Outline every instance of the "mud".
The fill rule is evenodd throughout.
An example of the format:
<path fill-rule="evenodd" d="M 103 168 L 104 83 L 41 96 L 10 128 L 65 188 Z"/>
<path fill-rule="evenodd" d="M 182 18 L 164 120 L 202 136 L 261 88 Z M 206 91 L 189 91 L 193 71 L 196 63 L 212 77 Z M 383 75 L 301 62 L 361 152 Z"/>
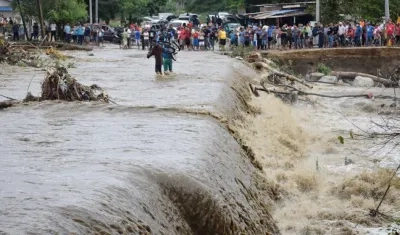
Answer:
<path fill-rule="evenodd" d="M 359 72 L 378 75 L 377 70 L 379 69 L 384 77 L 389 72 L 400 65 L 400 48 L 396 47 L 369 47 L 367 48 L 343 48 L 323 49 L 301 50 L 275 51 L 263 53 L 263 56 L 275 60 L 281 65 L 285 65 L 296 74 L 305 75 L 309 69 L 316 72 L 318 64 L 322 63 L 334 70 L 338 71 Z"/>
<path fill-rule="evenodd" d="M 0 134 L 0 165 L 2 169 L 0 180 L 1 193 L 0 202 L 0 231 L 6 234 L 279 234 L 279 230 L 270 213 L 269 191 L 259 188 L 263 178 L 248 156 L 249 151 L 243 148 L 229 131 L 233 121 L 239 122 L 247 115 L 253 115 L 258 111 L 248 104 L 251 97 L 247 82 L 238 71 L 254 76 L 252 71 L 232 59 L 212 53 L 194 52 L 182 52 L 174 66 L 176 74 L 161 78 L 153 74 L 154 61 L 145 59 L 145 52 L 133 50 L 124 51 L 109 46 L 92 52 L 94 56 L 79 51 L 68 53 L 74 57 L 75 68 L 69 70 L 71 74 L 85 84 L 96 83 L 103 87 L 118 105 L 87 102 L 48 101 L 17 106 L 0 111 L 2 130 Z M 38 69 L 9 67 L 1 65 L 0 94 L 18 98 L 25 96 L 27 86 L 33 74 L 37 73 L 30 87 L 32 94 L 40 93 L 40 77 L 44 72 Z"/>

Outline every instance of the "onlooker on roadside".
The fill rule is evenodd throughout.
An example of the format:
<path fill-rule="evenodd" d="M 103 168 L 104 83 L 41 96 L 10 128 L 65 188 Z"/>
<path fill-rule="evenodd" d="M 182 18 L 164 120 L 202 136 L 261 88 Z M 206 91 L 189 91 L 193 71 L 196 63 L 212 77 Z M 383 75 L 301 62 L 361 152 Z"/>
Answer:
<path fill-rule="evenodd" d="M 39 30 L 39 28 L 38 23 L 34 23 L 33 27 L 32 38 L 34 40 L 38 40 Z"/>
<path fill-rule="evenodd" d="M 50 41 L 53 41 L 53 38 L 55 42 L 56 40 L 56 35 L 57 25 L 53 22 L 54 23 L 50 24 L 50 32 L 51 34 Z"/>
<path fill-rule="evenodd" d="M 65 42 L 68 43 L 70 43 L 71 39 L 71 28 L 68 22 L 64 27 L 65 38 Z"/>
<path fill-rule="evenodd" d="M 12 28 L 13 34 L 13 40 L 15 41 L 19 41 L 20 39 L 19 35 L 19 31 L 20 25 L 18 24 L 14 24 Z"/>

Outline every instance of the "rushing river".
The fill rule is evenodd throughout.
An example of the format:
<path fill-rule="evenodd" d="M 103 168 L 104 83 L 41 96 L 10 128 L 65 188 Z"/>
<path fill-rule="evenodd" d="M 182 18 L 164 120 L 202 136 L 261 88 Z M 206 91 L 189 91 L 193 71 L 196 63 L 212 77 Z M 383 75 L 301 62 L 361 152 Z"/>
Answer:
<path fill-rule="evenodd" d="M 124 51 L 114 46 L 93 50 L 94 57 L 85 52 L 71 52 L 76 67 L 68 70 L 82 83 L 89 85 L 94 83 L 105 89 L 116 104 L 77 102 L 46 102 L 23 105 L 0 111 L 0 234 L 239 234 L 279 234 L 266 208 L 264 199 L 255 186 L 256 170 L 240 146 L 221 123 L 221 119 L 233 118 L 239 102 L 236 93 L 230 86 L 238 70 L 246 70 L 239 62 L 216 53 L 206 52 L 181 52 L 174 64 L 175 75 L 156 77 L 154 73 L 154 59 L 145 59 L 146 52 L 133 49 Z M 31 77 L 36 73 L 29 90 L 38 95 L 44 71 L 17 67 L 4 67 L 0 76 L 0 94 L 23 99 Z"/>

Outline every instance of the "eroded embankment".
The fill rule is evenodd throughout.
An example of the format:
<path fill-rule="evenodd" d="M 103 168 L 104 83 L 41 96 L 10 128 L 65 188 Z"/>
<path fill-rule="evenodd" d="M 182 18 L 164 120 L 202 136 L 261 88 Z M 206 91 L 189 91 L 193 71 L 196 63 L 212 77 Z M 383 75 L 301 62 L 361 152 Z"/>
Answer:
<path fill-rule="evenodd" d="M 288 66 L 293 71 L 297 74 L 305 75 L 309 70 L 316 71 L 317 66 L 321 63 L 324 64 L 333 70 L 340 71 L 359 72 L 376 75 L 379 69 L 384 77 L 388 71 L 390 71 L 400 65 L 400 48 L 396 47 L 375 47 L 361 48 L 355 47 L 353 48 L 342 48 L 322 49 L 300 50 L 278 51 L 265 52 L 263 55 L 279 62 L 279 64 Z"/>
<path fill-rule="evenodd" d="M 298 103 L 290 105 L 271 95 L 260 93 L 260 97 L 250 97 L 251 91 L 244 88 L 241 92 L 248 93 L 250 98 L 245 99 L 247 103 L 254 110 L 258 110 L 257 114 L 246 114 L 240 119 L 235 119 L 230 127 L 245 148 L 250 148 L 257 166 L 262 169 L 264 174 L 262 188 L 268 191 L 272 202 L 272 214 L 283 234 L 356 234 L 354 233 L 366 234 L 364 228 L 371 227 L 378 227 L 394 221 L 393 217 L 399 216 L 398 212 L 400 208 L 400 178 L 394 178 L 392 185 L 380 209 L 390 217 L 382 216 L 373 217 L 369 214 L 371 210 L 376 208 L 385 192 L 389 180 L 393 175 L 394 169 L 382 169 L 375 164 L 364 164 L 369 161 L 365 149 L 370 149 L 373 143 L 346 139 L 346 145 L 339 144 L 338 134 L 347 135 L 354 126 L 341 115 L 342 113 L 357 117 L 355 126 L 370 122 L 370 114 L 358 109 L 356 99 L 333 99 L 317 97 L 305 97 L 300 99 Z M 322 86 L 313 88 L 319 92 L 347 92 L 346 87 Z M 357 101 L 362 104 L 366 103 L 371 106 L 388 107 L 393 101 L 389 100 L 384 104 L 363 98 Z M 256 75 L 247 81 L 254 84 L 260 86 L 260 80 Z M 362 89 L 347 88 L 354 93 L 366 92 Z M 346 163 L 346 158 L 353 159 L 356 163 Z"/>

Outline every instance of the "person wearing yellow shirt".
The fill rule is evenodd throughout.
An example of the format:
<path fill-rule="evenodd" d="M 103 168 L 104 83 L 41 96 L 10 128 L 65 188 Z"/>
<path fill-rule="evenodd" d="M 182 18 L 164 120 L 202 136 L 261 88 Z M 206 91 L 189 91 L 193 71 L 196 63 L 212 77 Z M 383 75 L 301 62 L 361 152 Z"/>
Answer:
<path fill-rule="evenodd" d="M 221 51 L 222 50 L 226 49 L 225 48 L 227 35 L 226 34 L 226 30 L 225 32 L 224 28 L 221 28 L 218 34 L 219 42 Z"/>

